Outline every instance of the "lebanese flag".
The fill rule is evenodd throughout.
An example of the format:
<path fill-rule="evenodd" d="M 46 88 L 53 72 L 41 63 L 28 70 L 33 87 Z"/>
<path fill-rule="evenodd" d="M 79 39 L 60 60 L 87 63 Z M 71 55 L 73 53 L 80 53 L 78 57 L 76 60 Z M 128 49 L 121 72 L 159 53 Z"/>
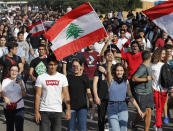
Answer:
<path fill-rule="evenodd" d="M 149 9 L 144 11 L 141 11 L 146 15 L 151 19 L 149 20 L 151 20 L 158 26 L 171 36 L 173 39 L 173 1 L 168 1 L 166 2 L 165 2 Z"/>
<path fill-rule="evenodd" d="M 69 12 L 59 19 L 56 22 L 48 31 L 44 36 L 52 43 L 51 48 L 55 55 L 57 59 L 57 60 L 61 60 L 61 59 L 74 53 L 98 41 L 107 36 L 105 29 L 101 22 L 96 13 L 90 4 L 87 2 Z"/>
<path fill-rule="evenodd" d="M 56 22 L 52 21 L 41 21 L 40 19 L 40 21 L 33 23 L 29 28 L 29 30 L 32 35 L 30 36 L 35 36 L 40 35 L 46 33 L 46 31 Z"/>

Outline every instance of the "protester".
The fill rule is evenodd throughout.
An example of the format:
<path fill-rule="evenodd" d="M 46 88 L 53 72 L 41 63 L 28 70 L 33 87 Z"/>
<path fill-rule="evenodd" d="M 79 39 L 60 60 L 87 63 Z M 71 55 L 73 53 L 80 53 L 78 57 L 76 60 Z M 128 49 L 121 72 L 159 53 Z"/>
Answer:
<path fill-rule="evenodd" d="M 112 62 L 113 58 L 110 56 L 107 67 L 107 72 L 109 88 L 109 96 L 108 109 L 108 113 L 109 127 L 110 131 L 125 131 L 127 130 L 128 116 L 128 110 L 126 102 L 126 93 L 129 97 L 129 98 L 132 103 L 137 109 L 140 116 L 143 117 L 143 113 L 136 102 L 131 93 L 130 86 L 127 79 L 125 67 L 122 64 L 118 63 L 114 66 L 113 66 L 111 71 Z"/>
<path fill-rule="evenodd" d="M 49 131 L 47 130 L 54 131 L 61 131 L 62 126 L 61 128 L 62 106 L 62 101 L 61 94 L 63 93 L 67 109 L 66 114 L 66 118 L 68 121 L 71 117 L 70 108 L 70 98 L 68 90 L 68 83 L 67 79 L 64 75 L 57 72 L 57 67 L 58 63 L 55 57 L 56 56 L 51 55 L 47 60 L 47 72 L 42 74 L 43 75 L 38 76 L 35 86 L 36 86 L 35 105 L 35 119 L 37 124 L 40 123 L 40 131 Z"/>
<path fill-rule="evenodd" d="M 151 120 L 151 112 L 154 106 L 153 94 L 152 85 L 152 76 L 150 66 L 151 59 L 151 55 L 149 51 L 144 51 L 142 54 L 143 63 L 142 63 L 134 74 L 132 78 L 132 80 L 134 83 L 135 96 L 140 108 L 141 108 L 142 112 L 144 112 L 145 116 L 144 118 L 145 120 L 145 124 L 144 129 L 145 131 L 149 131 Z M 137 116 L 136 121 L 135 119 L 134 126 L 135 126 L 138 121 L 138 119 L 142 116 Z"/>
<path fill-rule="evenodd" d="M 167 124 L 170 122 L 170 111 L 169 110 L 171 106 L 172 108 L 173 98 L 172 100 L 173 96 L 173 93 L 170 92 L 169 97 L 166 101 L 165 104 L 164 110 L 165 114 L 164 123 Z M 171 66 L 169 67 L 173 68 L 173 55 L 172 57 L 173 46 L 169 44 L 167 44 L 166 46 L 165 44 L 166 54 L 166 62 Z M 171 86 L 170 88 L 172 88 Z M 168 100 L 169 98 L 169 102 Z"/>
<path fill-rule="evenodd" d="M 108 90 L 106 70 L 108 63 L 108 58 L 104 54 L 105 50 L 107 55 L 115 55 L 112 64 L 120 63 L 127 68 L 127 73 L 132 92 L 134 98 L 136 98 L 135 83 L 131 80 L 142 62 L 142 51 L 149 50 L 156 61 L 151 63 L 154 76 L 152 82 L 152 88 L 154 89 L 154 93 L 156 112 L 157 121 L 155 121 L 155 126 L 158 130 L 162 128 L 161 118 L 162 110 L 161 110 L 166 97 L 164 94 L 165 90 L 160 92 L 159 87 L 154 84 L 158 82 L 159 72 L 164 61 L 160 58 L 162 54 L 156 48 L 165 47 L 167 48 L 166 55 L 167 63 L 173 67 L 172 54 L 173 54 L 172 47 L 172 39 L 161 29 L 159 27 L 140 12 L 136 12 L 136 16 L 130 11 L 128 12 L 127 19 L 119 9 L 118 11 L 111 10 L 109 14 L 105 13 L 107 15 L 100 15 L 100 20 L 103 24 L 107 33 L 108 37 L 95 43 L 93 49 L 93 45 L 90 45 L 92 50 L 85 48 L 80 51 L 70 55 L 58 62 L 58 67 L 57 71 L 62 72 L 67 76 L 74 76 L 72 65 L 72 61 L 77 58 L 84 64 L 81 67 L 81 73 L 88 75 L 90 80 L 94 79 L 94 96 L 98 109 L 98 129 L 103 131 L 106 120 L 105 118 L 106 114 L 106 109 L 109 96 Z M 0 16 L 0 63 L 1 67 L 0 78 L 3 80 L 10 76 L 9 66 L 17 64 L 20 67 L 19 74 L 24 74 L 23 72 L 29 72 L 30 78 L 23 79 L 25 84 L 30 87 L 30 79 L 34 84 L 39 76 L 46 73 L 47 58 L 54 53 L 51 51 L 52 45 L 44 36 L 44 35 L 57 19 L 61 17 L 65 14 L 64 10 L 71 11 L 73 6 L 69 5 L 65 7 L 62 5 L 49 7 L 49 3 L 46 2 L 47 6 L 35 5 L 26 5 L 24 8 L 21 3 L 20 8 L 15 6 L 9 6 L 8 9 L 2 9 Z M 170 109 L 172 102 L 172 95 L 171 90 L 169 90 L 167 100 L 169 97 L 168 108 L 168 113 L 167 110 L 167 101 L 164 109 L 165 118 L 163 121 L 167 125 L 170 121 Z M 35 28 L 38 36 L 34 36 L 29 32 L 30 26 L 35 26 L 35 23 L 40 21 L 52 24 L 47 26 L 40 24 L 44 28 L 41 35 L 39 31 L 40 28 Z M 162 92 L 164 100 L 159 103 Z M 97 50 L 96 57 L 91 54 Z M 45 88 L 50 86 L 43 85 L 43 93 Z M 61 100 L 58 94 L 60 102 L 65 96 L 62 95 Z M 154 56 L 156 54 L 154 50 L 158 51 L 158 55 Z M 91 120 L 95 121 L 96 117 Z M 93 57 L 95 61 L 93 65 Z M 59 107 L 61 107 L 61 103 L 59 103 Z M 44 117 L 44 113 L 40 114 Z M 45 110 L 46 114 L 49 111 Z M 18 45 L 15 45 L 17 41 Z M 46 46 L 46 51 L 45 49 L 44 45 Z M 141 104 L 145 106 L 145 103 Z M 39 111 L 37 110 L 37 116 Z M 50 111 L 54 113 L 54 110 Z M 87 112 L 88 116 L 89 112 Z M 42 122 L 44 122 L 44 118 Z"/>
<path fill-rule="evenodd" d="M 86 94 L 88 97 L 88 99 L 92 106 L 92 112 L 94 112 L 94 105 L 92 97 L 89 83 L 89 79 L 88 76 L 84 75 L 82 69 L 83 71 L 83 66 L 82 68 L 83 63 L 82 63 L 77 59 L 73 59 L 72 64 L 72 69 L 74 73 L 73 75 L 68 75 L 67 77 L 69 84 L 70 103 L 71 109 L 71 118 L 68 122 L 68 131 L 75 131 L 76 129 L 76 121 L 77 119 L 78 126 L 78 130 L 81 131 L 87 131 L 87 124 L 86 126 L 87 120 L 87 103 Z"/>
<path fill-rule="evenodd" d="M 17 64 L 19 67 L 19 73 L 20 75 L 23 71 L 23 65 L 20 57 L 16 55 L 18 47 L 18 44 L 16 43 L 10 42 L 8 45 L 8 54 L 1 57 L 0 60 L 0 65 L 2 72 L 2 78 L 1 78 L 2 80 L 9 77 L 10 74 L 8 73 L 10 72 L 9 67 L 12 65 Z"/>
<path fill-rule="evenodd" d="M 47 66 L 46 68 L 47 64 L 47 59 L 45 55 L 46 50 L 46 46 L 42 44 L 40 45 L 39 45 L 38 49 L 39 57 L 36 58 L 31 61 L 30 66 L 29 74 L 31 78 L 33 83 L 35 83 L 36 80 L 38 76 L 46 72 L 47 70 Z"/>
<path fill-rule="evenodd" d="M 105 125 L 106 121 L 105 118 L 107 110 L 108 100 L 109 99 L 108 88 L 106 72 L 108 59 L 112 54 L 112 58 L 113 56 L 113 51 L 109 49 L 105 51 L 104 56 L 106 60 L 106 63 L 98 64 L 97 68 L 94 75 L 93 82 L 93 92 L 95 101 L 97 105 L 98 111 L 98 127 L 99 131 L 104 131 L 105 127 L 106 129 Z"/>
<path fill-rule="evenodd" d="M 151 68 L 152 70 L 152 75 L 153 79 L 152 83 L 152 87 L 154 91 L 154 97 L 156 112 L 156 116 L 154 128 L 155 131 L 163 129 L 162 128 L 162 115 L 164 110 L 164 106 L 167 98 L 167 89 L 165 89 L 161 86 L 160 81 L 160 73 L 161 69 L 165 62 L 166 54 L 166 50 L 163 48 L 160 47 L 156 49 L 153 54 L 151 62 L 152 64 Z"/>
<path fill-rule="evenodd" d="M 18 65 L 13 65 L 8 69 L 10 70 L 10 74 L 9 78 L 4 79 L 2 82 L 2 90 L 1 94 L 3 99 L 4 99 L 4 112 L 6 119 L 6 130 L 9 131 L 14 131 L 14 125 L 16 130 L 17 131 L 24 131 L 24 102 L 23 97 L 26 96 L 26 91 L 23 80 L 18 78 L 17 78 L 20 69 Z"/>

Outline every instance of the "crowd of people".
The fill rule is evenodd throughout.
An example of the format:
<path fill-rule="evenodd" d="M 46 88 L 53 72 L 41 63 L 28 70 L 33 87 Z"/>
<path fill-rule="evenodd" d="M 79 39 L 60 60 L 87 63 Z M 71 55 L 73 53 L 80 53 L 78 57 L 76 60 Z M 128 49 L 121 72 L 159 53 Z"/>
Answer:
<path fill-rule="evenodd" d="M 151 114 L 154 109 L 155 121 L 153 128 L 156 131 L 162 131 L 162 115 L 164 112 L 164 123 L 167 124 L 170 122 L 170 115 L 169 110 L 173 104 L 173 97 L 172 88 L 166 85 L 166 79 L 173 79 L 173 77 L 169 77 L 169 72 L 165 75 L 165 69 L 170 69 L 172 72 L 173 64 L 173 42 L 167 33 L 162 30 L 145 16 L 141 13 L 133 14 L 130 10 L 125 20 L 121 12 L 111 12 L 105 15 L 100 15 L 99 17 L 107 32 L 107 37 L 59 61 L 57 61 L 55 56 L 50 49 L 51 44 L 43 35 L 33 36 L 29 33 L 28 29 L 31 24 L 40 20 L 45 21 L 55 21 L 66 13 L 61 8 L 56 11 L 46 7 L 34 9 L 30 6 L 16 10 L 10 9 L 6 12 L 0 15 L 0 76 L 1 82 L 0 87 L 0 91 L 4 104 L 4 113 L 6 121 L 6 131 L 14 131 L 14 126 L 17 131 L 24 131 L 24 98 L 27 94 L 27 81 L 31 80 L 35 98 L 33 110 L 35 110 L 35 121 L 40 127 L 40 131 L 61 131 L 61 123 L 62 113 L 65 112 L 65 116 L 68 121 L 68 131 L 75 131 L 77 126 L 79 131 L 87 131 L 87 116 L 94 117 L 97 107 L 98 119 L 98 131 L 104 131 L 107 122 L 109 125 L 109 131 L 127 131 L 127 126 L 129 122 L 130 128 L 136 128 L 136 126 L 141 119 L 144 119 L 144 130 L 148 131 L 151 126 Z M 137 110 L 137 115 L 134 121 L 128 122 L 128 101 L 131 102 Z M 69 5 L 67 12 L 72 9 Z"/>

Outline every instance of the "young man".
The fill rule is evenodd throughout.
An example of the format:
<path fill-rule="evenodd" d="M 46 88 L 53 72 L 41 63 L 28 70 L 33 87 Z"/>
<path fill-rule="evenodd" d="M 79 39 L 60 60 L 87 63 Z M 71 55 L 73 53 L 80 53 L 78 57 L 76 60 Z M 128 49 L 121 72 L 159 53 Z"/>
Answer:
<path fill-rule="evenodd" d="M 23 48 L 22 49 L 24 53 L 25 54 L 22 54 L 24 58 L 23 63 L 28 64 L 29 62 L 29 53 L 31 53 L 31 55 L 34 55 L 34 51 L 31 46 L 32 45 L 30 45 L 25 41 L 24 40 L 24 33 L 23 32 L 19 32 L 17 36 L 19 37 L 17 37 L 18 39 L 18 43 L 17 41 L 19 48 Z M 21 53 L 19 49 L 17 53 L 20 57 L 20 53 Z"/>
<path fill-rule="evenodd" d="M 164 113 L 165 117 L 163 121 L 165 124 L 168 124 L 170 120 L 170 114 L 169 110 L 172 105 L 173 101 L 173 88 L 172 86 L 169 92 L 169 96 L 166 101 L 165 104 L 164 109 Z M 173 67 L 173 58 L 172 54 L 173 50 L 173 46 L 168 44 L 164 46 L 166 50 L 166 56 L 167 62 L 171 67 L 172 69 Z M 168 99 L 169 97 L 169 101 L 168 103 Z"/>
<path fill-rule="evenodd" d="M 149 131 L 149 129 L 151 121 L 151 111 L 154 106 L 153 94 L 152 87 L 151 70 L 150 65 L 151 59 L 151 55 L 149 51 L 144 51 L 142 54 L 143 63 L 141 64 L 135 73 L 132 78 L 132 80 L 134 83 L 134 88 L 136 95 L 136 99 L 140 108 L 143 111 L 141 112 L 145 112 L 145 117 L 144 115 L 145 123 L 145 131 Z M 137 120 L 139 118 L 135 119 Z M 136 120 L 135 123 L 136 124 Z"/>
<path fill-rule="evenodd" d="M 91 79 L 93 79 L 94 73 L 96 69 L 97 66 L 96 66 L 100 60 L 100 57 L 98 52 L 94 51 L 94 47 L 93 44 L 88 46 L 86 51 L 82 53 L 84 57 L 85 61 L 84 62 L 84 69 L 83 73 L 89 77 Z"/>
<path fill-rule="evenodd" d="M 31 61 L 30 67 L 29 74 L 32 79 L 33 82 L 35 83 L 37 77 L 42 74 L 46 72 L 47 70 L 47 66 L 46 68 L 47 62 L 47 58 L 45 56 L 46 50 L 46 46 L 42 44 L 40 45 L 39 45 L 38 49 L 39 57 L 36 58 Z"/>
<path fill-rule="evenodd" d="M 105 118 L 107 110 L 108 100 L 109 98 L 108 87 L 106 74 L 107 64 L 101 64 L 103 65 L 99 65 L 96 70 L 94 75 L 93 82 L 93 92 L 95 101 L 97 105 L 98 111 L 98 125 L 99 131 L 104 131 L 104 127 L 106 120 L 105 122 Z M 112 56 L 113 58 L 113 50 L 112 50 L 109 49 L 105 51 L 104 56 L 106 60 L 107 63 L 109 57 Z"/>
<path fill-rule="evenodd" d="M 9 77 L 9 68 L 12 64 L 13 65 L 17 64 L 19 67 L 20 68 L 19 73 L 20 75 L 23 71 L 23 66 L 22 61 L 20 57 L 16 55 L 18 48 L 18 44 L 13 42 L 9 42 L 11 43 L 8 43 L 8 54 L 1 57 L 0 60 L 0 68 L 2 71 L 2 76 L 1 80 L 5 79 L 5 78 Z"/>
<path fill-rule="evenodd" d="M 22 62 L 24 65 L 24 82 L 26 82 L 29 76 L 29 62 L 30 64 L 29 58 L 29 54 L 34 55 L 34 51 L 31 46 L 32 45 L 30 45 L 25 41 L 24 40 L 24 34 L 23 32 L 19 32 L 17 36 L 18 36 L 18 43 L 17 41 L 18 45 L 19 49 L 18 48 L 17 55 L 19 55 L 21 57 L 22 61 Z M 21 53 L 20 49 L 19 51 L 20 47 L 23 51 L 23 53 Z"/>
<path fill-rule="evenodd" d="M 47 72 L 37 77 L 36 84 L 35 83 L 36 89 L 35 108 L 35 118 L 37 125 L 40 121 L 40 131 L 62 131 L 61 127 L 62 107 L 62 96 L 61 98 L 62 93 L 63 93 L 67 109 L 66 113 L 66 117 L 68 121 L 69 120 L 71 116 L 70 107 L 70 99 L 68 89 L 68 82 L 66 76 L 57 72 L 57 67 L 58 63 L 54 55 L 47 57 Z"/>
<path fill-rule="evenodd" d="M 139 47 L 139 45 L 137 41 L 133 41 L 131 44 L 131 49 L 132 51 L 130 52 L 118 54 L 119 53 L 114 53 L 115 58 L 116 57 L 120 57 L 127 63 L 128 69 L 127 68 L 128 77 L 131 88 L 132 95 L 135 97 L 135 95 L 133 83 L 131 79 L 131 78 L 138 68 L 142 62 L 143 61 L 142 58 L 142 52 L 140 52 Z"/>

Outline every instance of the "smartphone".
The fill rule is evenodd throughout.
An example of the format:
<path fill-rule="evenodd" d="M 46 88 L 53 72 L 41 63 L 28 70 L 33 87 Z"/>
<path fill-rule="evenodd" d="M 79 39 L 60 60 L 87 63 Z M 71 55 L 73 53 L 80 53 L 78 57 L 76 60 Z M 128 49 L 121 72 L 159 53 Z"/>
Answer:
<path fill-rule="evenodd" d="M 17 77 L 16 81 L 17 80 L 18 81 L 22 79 L 22 75 L 20 74 L 18 74 Z"/>

